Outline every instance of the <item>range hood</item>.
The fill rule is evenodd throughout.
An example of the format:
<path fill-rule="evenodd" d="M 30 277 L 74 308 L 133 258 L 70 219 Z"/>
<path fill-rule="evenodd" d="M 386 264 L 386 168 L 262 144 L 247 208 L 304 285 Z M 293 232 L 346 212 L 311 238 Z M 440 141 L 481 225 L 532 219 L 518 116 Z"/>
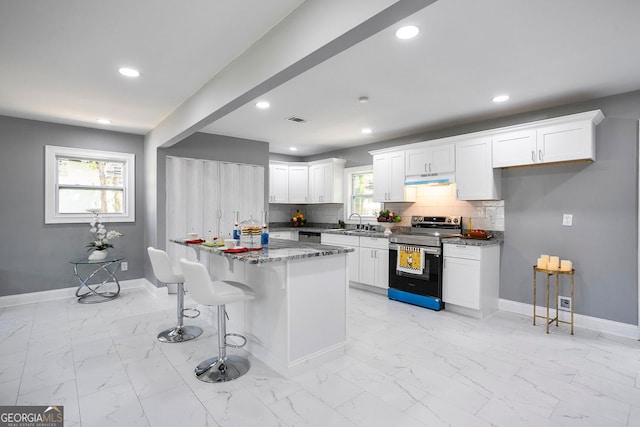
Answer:
<path fill-rule="evenodd" d="M 443 185 L 455 183 L 455 173 L 446 173 L 444 174 L 427 174 L 405 176 L 404 186 L 419 185 Z"/>

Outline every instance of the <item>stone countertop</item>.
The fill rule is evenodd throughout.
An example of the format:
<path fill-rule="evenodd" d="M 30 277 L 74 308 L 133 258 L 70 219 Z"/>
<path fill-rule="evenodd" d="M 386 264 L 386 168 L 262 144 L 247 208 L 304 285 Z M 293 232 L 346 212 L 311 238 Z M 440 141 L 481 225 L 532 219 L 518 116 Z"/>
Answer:
<path fill-rule="evenodd" d="M 202 244 L 189 244 L 180 239 L 170 239 L 171 242 L 185 246 L 191 247 L 196 250 L 203 251 L 222 256 L 235 260 L 252 264 L 260 264 L 274 262 L 282 262 L 291 260 L 343 254 L 354 251 L 355 249 L 336 246 L 325 245 L 314 243 L 302 242 L 272 238 L 266 246 L 259 250 L 237 253 L 225 253 L 223 248 L 203 246 Z"/>
<path fill-rule="evenodd" d="M 490 239 L 486 240 L 481 239 L 477 239 L 458 237 L 450 237 L 442 239 L 443 244 L 468 245 L 466 246 L 485 246 L 498 245 L 503 243 L 503 239 L 502 236 L 495 236 Z"/>
<path fill-rule="evenodd" d="M 284 231 L 305 231 L 323 233 L 342 235 L 384 238 L 389 238 L 385 236 L 383 230 L 379 230 L 373 231 L 374 230 L 357 231 L 353 229 L 326 228 L 313 226 L 296 227 L 278 226 L 273 227 L 269 227 L 269 230 L 273 232 Z"/>

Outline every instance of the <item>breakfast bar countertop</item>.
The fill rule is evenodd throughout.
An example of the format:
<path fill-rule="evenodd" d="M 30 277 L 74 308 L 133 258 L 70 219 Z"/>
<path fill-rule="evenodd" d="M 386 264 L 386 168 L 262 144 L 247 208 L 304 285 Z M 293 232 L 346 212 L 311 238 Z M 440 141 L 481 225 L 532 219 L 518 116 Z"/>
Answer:
<path fill-rule="evenodd" d="M 200 251 L 204 251 L 236 260 L 252 264 L 258 264 L 287 261 L 297 259 L 320 257 L 343 254 L 355 251 L 351 248 L 313 243 L 293 241 L 289 240 L 271 238 L 268 245 L 263 246 L 261 250 L 252 250 L 247 252 L 233 253 L 225 253 L 225 247 L 210 247 L 199 244 L 186 243 L 184 239 L 170 239 L 171 242 L 193 248 Z"/>

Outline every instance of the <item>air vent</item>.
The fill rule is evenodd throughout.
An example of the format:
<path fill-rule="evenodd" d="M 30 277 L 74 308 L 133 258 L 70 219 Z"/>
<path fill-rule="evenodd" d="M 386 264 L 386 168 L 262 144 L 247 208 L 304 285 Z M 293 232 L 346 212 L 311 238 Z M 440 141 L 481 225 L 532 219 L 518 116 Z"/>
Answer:
<path fill-rule="evenodd" d="M 298 123 L 305 123 L 308 121 L 304 119 L 299 117 L 293 116 L 286 118 L 286 120 L 287 120 Z"/>

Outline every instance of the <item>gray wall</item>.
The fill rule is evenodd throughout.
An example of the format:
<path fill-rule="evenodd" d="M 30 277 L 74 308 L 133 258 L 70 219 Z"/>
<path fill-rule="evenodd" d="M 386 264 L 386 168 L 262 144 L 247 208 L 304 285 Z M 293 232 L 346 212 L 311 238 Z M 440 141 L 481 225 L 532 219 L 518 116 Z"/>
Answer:
<path fill-rule="evenodd" d="M 131 153 L 136 155 L 136 223 L 116 223 L 114 228 L 125 235 L 114 242 L 115 250 L 124 255 L 129 263 L 129 270 L 118 274 L 119 279 L 130 279 L 143 277 L 144 266 L 143 229 L 142 223 L 144 196 L 143 173 L 143 136 L 134 135 L 0 116 L 0 221 L 0 296 L 56 289 L 75 286 L 79 283 L 73 275 L 69 259 L 87 256 L 85 245 L 91 240 L 88 224 L 66 224 L 44 225 L 44 145 L 52 145 Z"/>
<path fill-rule="evenodd" d="M 510 169 L 502 171 L 502 196 L 505 202 L 505 238 L 501 259 L 500 298 L 532 304 L 532 266 L 539 255 L 545 253 L 572 260 L 576 269 L 575 311 L 581 314 L 631 324 L 638 323 L 638 279 L 637 270 L 638 248 L 638 119 L 640 115 L 640 91 L 630 93 L 449 128 L 426 132 L 403 138 L 306 157 L 305 161 L 329 157 L 347 159 L 347 167 L 369 164 L 373 161 L 368 151 L 392 146 L 473 132 L 592 110 L 601 109 L 606 118 L 597 128 L 597 162 Z M 573 227 L 562 227 L 562 213 L 573 213 Z"/>
<path fill-rule="evenodd" d="M 157 195 L 157 246 L 164 249 L 166 238 L 166 213 L 165 209 L 166 199 L 166 156 L 173 156 L 211 160 L 233 163 L 241 163 L 261 166 L 265 169 L 264 194 L 268 195 L 269 176 L 268 172 L 269 154 L 269 143 L 204 133 L 196 133 L 169 148 L 159 148 L 157 159 Z M 157 283 L 149 264 L 144 272 L 146 272 L 146 278 L 153 283 Z M 265 210 L 268 210 L 268 197 L 265 197 Z"/>

